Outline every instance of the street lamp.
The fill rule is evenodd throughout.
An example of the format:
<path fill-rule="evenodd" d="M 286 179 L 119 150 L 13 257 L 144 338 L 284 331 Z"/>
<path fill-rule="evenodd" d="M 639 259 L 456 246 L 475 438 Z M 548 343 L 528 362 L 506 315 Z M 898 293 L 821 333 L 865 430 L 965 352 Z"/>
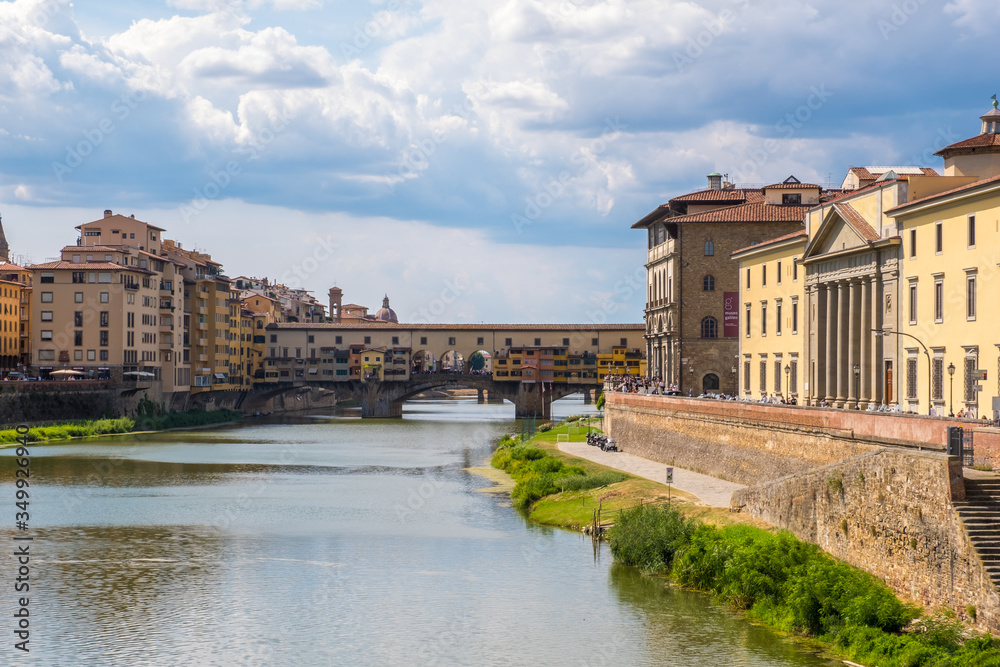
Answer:
<path fill-rule="evenodd" d="M 932 415 L 932 401 L 931 397 L 932 387 L 931 373 L 932 374 L 931 360 L 928 349 L 920 339 L 913 335 L 905 332 L 874 329 L 870 329 L 877 336 L 883 336 L 889 334 L 909 337 L 916 341 L 921 347 L 927 359 L 928 369 L 928 415 Z"/>
<path fill-rule="evenodd" d="M 791 369 L 789 364 L 784 365 L 784 371 L 786 378 L 786 386 L 785 399 L 787 403 L 790 397 L 789 380 L 790 382 L 790 373 Z"/>
<path fill-rule="evenodd" d="M 738 370 L 735 364 L 731 369 L 733 388 L 733 397 L 737 396 L 738 391 L 737 376 L 737 370 Z"/>
<path fill-rule="evenodd" d="M 853 371 L 855 380 L 856 390 L 856 400 L 855 409 L 859 411 L 859 396 L 860 392 L 859 388 L 860 376 L 860 367 L 857 363 L 853 367 Z"/>
<path fill-rule="evenodd" d="M 948 416 L 954 417 L 953 404 L 953 385 L 954 375 L 956 371 L 956 367 L 953 363 L 949 363 L 947 370 L 949 374 L 950 378 L 950 386 L 949 409 L 950 415 Z"/>
<path fill-rule="evenodd" d="M 689 369 L 691 377 L 691 383 L 689 387 L 689 395 L 693 396 L 694 381 L 695 371 L 694 367 L 689 365 Z"/>

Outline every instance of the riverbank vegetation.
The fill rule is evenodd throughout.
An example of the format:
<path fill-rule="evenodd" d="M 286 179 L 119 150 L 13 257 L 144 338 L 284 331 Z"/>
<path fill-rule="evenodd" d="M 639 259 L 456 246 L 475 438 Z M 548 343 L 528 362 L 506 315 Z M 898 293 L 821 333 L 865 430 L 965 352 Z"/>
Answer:
<path fill-rule="evenodd" d="M 153 413 L 142 413 L 133 418 L 124 417 L 114 419 L 84 420 L 29 428 L 27 435 L 28 442 L 43 442 L 145 431 L 152 431 L 179 428 L 191 428 L 241 420 L 244 416 L 240 412 L 228 410 L 208 411 L 191 411 L 183 413 L 169 412 L 157 414 Z M 13 444 L 21 442 L 21 435 L 14 429 L 0 430 L 0 444 Z"/>
<path fill-rule="evenodd" d="M 969 635 L 963 623 L 950 613 L 922 617 L 920 608 L 902 602 L 881 581 L 859 569 L 831 558 L 815 545 L 801 541 L 785 531 L 775 533 L 742 524 L 718 528 L 686 517 L 673 507 L 644 505 L 622 511 L 607 536 L 614 560 L 652 573 L 666 575 L 680 585 L 709 592 L 732 608 L 746 612 L 749 617 L 786 632 L 809 635 L 831 644 L 853 661 L 881 667 L 977 667 L 1000 666 L 1000 644 L 989 635 Z"/>
<path fill-rule="evenodd" d="M 539 523 L 574 528 L 592 524 L 595 508 L 614 521 L 607 534 L 614 560 L 671 579 L 679 585 L 704 591 L 753 619 L 786 632 L 814 637 L 858 664 L 883 667 L 1000 667 L 1000 643 L 989 635 L 975 634 L 949 609 L 923 616 L 919 608 L 900 601 L 879 579 L 829 556 L 817 547 L 739 513 L 703 506 L 692 496 L 674 488 L 669 506 L 664 485 L 630 476 L 558 450 L 559 435 L 581 440 L 580 426 L 585 434 L 588 423 L 569 419 L 523 442 L 520 437 L 505 436 L 494 454 L 492 465 L 508 472 L 515 481 L 512 502 Z M 974 618 L 974 608 L 965 613 Z"/>

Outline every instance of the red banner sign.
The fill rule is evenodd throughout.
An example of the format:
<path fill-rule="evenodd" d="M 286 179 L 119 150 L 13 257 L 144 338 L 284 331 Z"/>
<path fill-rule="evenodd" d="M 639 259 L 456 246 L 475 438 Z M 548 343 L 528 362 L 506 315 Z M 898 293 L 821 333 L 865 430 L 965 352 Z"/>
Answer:
<path fill-rule="evenodd" d="M 739 307 L 738 292 L 724 292 L 724 337 L 731 338 L 739 337 Z"/>

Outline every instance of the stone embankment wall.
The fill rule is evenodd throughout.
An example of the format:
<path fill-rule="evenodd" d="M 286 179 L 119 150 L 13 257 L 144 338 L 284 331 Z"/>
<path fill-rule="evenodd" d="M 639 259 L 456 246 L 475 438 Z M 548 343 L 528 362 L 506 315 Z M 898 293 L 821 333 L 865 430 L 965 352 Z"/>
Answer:
<path fill-rule="evenodd" d="M 960 461 L 943 453 L 947 425 L 969 425 L 927 417 L 857 413 L 650 396 L 607 393 L 604 425 L 623 451 L 749 485 L 734 494 L 732 506 L 816 544 L 834 556 L 877 575 L 902 596 L 931 607 L 944 604 L 964 614 L 968 604 L 976 605 L 978 624 L 995 632 L 1000 630 L 1000 597 L 967 535 L 953 502 L 966 498 Z"/>

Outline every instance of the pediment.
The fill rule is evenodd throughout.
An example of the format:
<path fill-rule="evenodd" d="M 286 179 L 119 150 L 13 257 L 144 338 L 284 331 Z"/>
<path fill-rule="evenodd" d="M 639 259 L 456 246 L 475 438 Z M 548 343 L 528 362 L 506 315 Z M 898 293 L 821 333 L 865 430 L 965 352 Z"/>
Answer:
<path fill-rule="evenodd" d="M 849 207 L 835 206 L 828 211 L 822 221 L 817 232 L 810 241 L 804 254 L 806 258 L 847 251 L 856 248 L 867 248 L 872 240 L 871 235 L 875 233 L 868 224 L 858 213 Z"/>

